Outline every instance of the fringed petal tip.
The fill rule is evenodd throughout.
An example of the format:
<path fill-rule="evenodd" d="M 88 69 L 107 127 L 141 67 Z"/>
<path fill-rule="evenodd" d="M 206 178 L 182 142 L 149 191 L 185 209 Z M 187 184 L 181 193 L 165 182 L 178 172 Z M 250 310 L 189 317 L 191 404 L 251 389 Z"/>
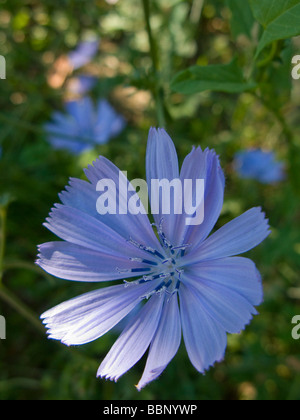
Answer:
<path fill-rule="evenodd" d="M 109 380 L 116 383 L 120 377 L 120 376 L 114 375 L 110 373 L 100 372 L 100 367 L 97 372 L 96 377 L 102 379 Z"/>
<path fill-rule="evenodd" d="M 67 331 L 61 331 L 59 332 L 54 329 L 50 324 L 50 323 L 49 319 L 42 319 L 42 323 L 45 327 L 45 332 L 48 339 L 58 341 L 68 347 L 76 345 L 72 343 L 68 337 L 69 332 Z M 46 312 L 40 316 L 40 318 L 45 317 L 48 311 Z"/>

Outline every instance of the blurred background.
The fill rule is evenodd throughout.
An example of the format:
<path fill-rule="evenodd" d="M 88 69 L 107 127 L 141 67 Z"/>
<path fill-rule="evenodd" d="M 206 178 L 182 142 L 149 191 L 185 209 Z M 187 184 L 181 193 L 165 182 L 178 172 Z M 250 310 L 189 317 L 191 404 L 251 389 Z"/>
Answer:
<path fill-rule="evenodd" d="M 300 40 L 296 37 L 278 41 L 275 49 L 266 49 L 253 73 L 253 61 L 261 27 L 245 4 L 243 21 L 235 12 L 235 1 L 207 0 L 151 0 L 150 5 L 152 35 L 156 43 L 151 55 L 142 0 L 60 0 L 0 0 L 0 54 L 6 59 L 6 79 L 0 80 L 0 206 L 1 228 L 0 265 L 0 314 L 6 319 L 6 339 L 0 339 L 0 399 L 22 400 L 43 399 L 97 400 L 130 399 L 206 399 L 287 400 L 300 398 L 300 341 L 292 338 L 292 318 L 300 313 L 300 215 L 299 211 L 300 81 L 292 79 L 292 56 L 300 53 Z M 38 244 L 56 239 L 42 224 L 70 177 L 85 178 L 83 169 L 100 155 L 107 157 L 122 170 L 127 170 L 129 179 L 145 177 L 145 152 L 149 126 L 158 126 L 161 113 L 164 117 L 166 128 L 177 147 L 180 164 L 193 145 L 214 148 L 219 155 L 226 178 L 225 202 L 217 228 L 253 206 L 261 206 L 269 217 L 272 235 L 247 256 L 254 260 L 263 277 L 264 301 L 250 325 L 239 335 L 229 335 L 225 361 L 216 365 L 204 376 L 198 373 L 190 363 L 183 344 L 176 356 L 158 379 L 139 392 L 134 387 L 143 372 L 145 357 L 116 383 L 96 378 L 96 370 L 119 333 L 115 330 L 95 342 L 71 349 L 48 339 L 39 318 L 40 314 L 56 304 L 97 287 L 58 279 L 46 274 L 35 265 Z M 114 111 L 111 122 L 118 116 L 124 121 L 121 129 L 111 132 L 106 128 L 104 140 L 92 143 L 93 131 L 89 132 L 87 141 L 74 121 L 70 124 L 86 146 L 77 153 L 67 147 L 54 147 L 44 125 L 54 120 L 61 135 L 67 103 L 76 101 L 84 95 L 90 97 L 96 107 L 99 100 L 106 100 Z M 260 89 L 230 92 L 207 89 L 186 95 L 170 83 L 181 71 L 196 65 L 218 65 L 231 62 L 235 56 L 246 77 L 252 74 Z M 285 169 L 283 176 L 265 183 L 255 176 L 241 176 L 235 163 L 236 152 L 257 148 L 272 152 Z M 95 111 L 95 118 L 100 124 L 102 116 Z M 157 95 L 163 110 L 158 111 Z"/>

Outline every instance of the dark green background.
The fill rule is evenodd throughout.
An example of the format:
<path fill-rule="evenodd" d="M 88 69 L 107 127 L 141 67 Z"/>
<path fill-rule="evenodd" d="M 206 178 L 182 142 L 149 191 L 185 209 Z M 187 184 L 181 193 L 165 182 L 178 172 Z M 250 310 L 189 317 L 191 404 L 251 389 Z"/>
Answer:
<path fill-rule="evenodd" d="M 147 399 L 152 400 L 175 399 L 300 399 L 300 340 L 292 340 L 292 316 L 299 314 L 300 284 L 299 150 L 300 142 L 299 109 L 300 81 L 293 81 L 291 75 L 291 57 L 300 53 L 300 44 L 297 29 L 290 33 L 281 33 L 260 51 L 261 39 L 269 33 L 269 22 L 284 14 L 269 1 L 208 1 L 151 0 L 152 31 L 157 43 L 160 81 L 166 108 L 166 128 L 175 143 L 181 162 L 193 145 L 214 148 L 219 155 L 226 178 L 225 203 L 217 228 L 252 206 L 262 206 L 270 221 L 272 235 L 262 244 L 246 255 L 255 261 L 263 277 L 265 297 L 257 316 L 241 335 L 229 335 L 225 360 L 214 367 L 204 376 L 198 373 L 190 363 L 183 344 L 174 359 L 158 379 L 139 393 L 134 387 L 143 372 L 145 357 L 116 383 L 95 378 L 97 368 L 117 336 L 113 332 L 94 342 L 77 348 L 68 348 L 59 343 L 47 339 L 44 328 L 28 319 L 2 297 L 0 301 L 0 314 L 5 316 L 7 324 L 7 339 L 0 341 L 0 399 L 83 399 Z M 41 225 L 70 177 L 84 177 L 83 169 L 100 154 L 112 160 L 120 169 L 128 171 L 129 179 L 145 177 L 145 151 L 149 126 L 157 126 L 155 105 L 151 95 L 158 83 L 153 71 L 141 0 L 120 0 L 115 6 L 103 1 L 0 0 L 0 52 L 7 61 L 7 80 L 0 80 L 0 144 L 2 148 L 0 163 L 0 197 L 8 193 L 13 199 L 8 208 L 3 285 L 38 318 L 42 312 L 60 302 L 96 287 L 62 280 L 44 274 L 34 265 L 37 245 L 56 238 Z M 119 137 L 77 158 L 64 151 L 55 151 L 48 145 L 42 126 L 55 110 L 61 110 L 66 96 L 66 82 L 59 88 L 52 87 L 50 73 L 56 60 L 73 49 L 82 38 L 91 33 L 101 36 L 100 52 L 84 70 L 97 76 L 97 84 L 91 93 L 94 98 L 105 97 L 128 119 L 128 126 Z M 277 185 L 262 185 L 255 181 L 239 179 L 233 169 L 232 162 L 235 151 L 250 147 L 261 147 L 275 152 L 276 156 L 286 164 L 287 179 Z M 209 87 L 185 95 L 176 88 L 175 80 L 184 78 L 190 89 L 188 68 L 198 65 L 226 65 L 234 59 L 241 77 L 251 84 L 234 93 Z M 273 10 L 274 16 L 266 16 L 266 10 Z M 289 6 L 299 6 L 299 1 L 292 1 Z"/>

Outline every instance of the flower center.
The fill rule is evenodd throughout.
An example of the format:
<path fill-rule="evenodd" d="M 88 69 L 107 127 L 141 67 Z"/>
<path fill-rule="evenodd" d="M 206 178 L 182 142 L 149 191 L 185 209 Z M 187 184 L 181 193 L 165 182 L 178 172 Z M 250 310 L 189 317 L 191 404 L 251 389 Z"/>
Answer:
<path fill-rule="evenodd" d="M 134 268 L 130 270 L 132 273 L 144 271 L 148 273 L 138 280 L 130 281 L 124 280 L 126 285 L 139 284 L 152 281 L 154 284 L 154 290 L 144 297 L 147 298 L 155 293 L 160 294 L 165 293 L 171 295 L 178 292 L 181 281 L 181 275 L 184 271 L 181 267 L 180 263 L 182 263 L 181 258 L 183 256 L 185 249 L 190 245 L 185 245 L 173 246 L 167 239 L 162 229 L 162 220 L 160 226 L 156 226 L 158 235 L 163 249 L 163 253 L 150 247 L 140 244 L 131 238 L 129 241 L 131 244 L 155 257 L 155 261 L 151 259 L 152 260 L 137 258 L 130 258 L 131 261 L 136 261 L 145 264 L 145 268 Z M 128 269 L 123 271 L 128 272 Z"/>

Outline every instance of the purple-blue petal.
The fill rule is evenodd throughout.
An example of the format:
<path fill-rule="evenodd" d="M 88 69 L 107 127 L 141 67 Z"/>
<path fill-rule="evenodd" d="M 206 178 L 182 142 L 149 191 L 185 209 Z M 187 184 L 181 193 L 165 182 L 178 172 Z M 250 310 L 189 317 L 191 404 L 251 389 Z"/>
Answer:
<path fill-rule="evenodd" d="M 110 250 L 106 253 L 94 250 L 63 241 L 45 243 L 39 246 L 39 254 L 36 263 L 47 272 L 54 276 L 68 280 L 87 282 L 101 282 L 128 278 L 148 274 L 143 263 L 131 260 L 122 254 L 122 249 L 119 254 Z"/>
<path fill-rule="evenodd" d="M 241 178 L 255 179 L 263 183 L 270 184 L 282 181 L 285 177 L 284 163 L 277 161 L 273 152 L 270 152 L 259 149 L 248 150 L 244 150 L 236 153 L 234 160 L 234 166 Z"/>
<path fill-rule="evenodd" d="M 98 369 L 97 376 L 99 376 L 116 381 L 135 364 L 137 363 L 147 350 L 156 331 L 160 321 L 164 297 L 157 295 L 153 295 L 143 307 L 137 315 L 132 319 L 118 339 L 116 341 Z"/>
<path fill-rule="evenodd" d="M 216 362 L 223 359 L 227 342 L 227 339 L 225 331 L 206 311 L 202 306 L 201 301 L 197 295 L 192 289 L 182 284 L 179 291 L 181 314 L 181 321 L 184 341 L 190 360 L 193 365 L 199 372 L 203 373 Z"/>
<path fill-rule="evenodd" d="M 202 223 L 198 225 L 186 225 L 186 215 L 183 213 L 182 217 L 177 216 L 177 223 L 175 231 L 176 243 L 181 244 L 190 244 L 190 250 L 198 247 L 209 234 L 213 228 L 220 214 L 223 204 L 225 180 L 223 172 L 220 166 L 219 159 L 214 151 L 207 149 L 203 151 L 199 148 L 193 149 L 190 154 L 186 156 L 181 169 L 180 178 L 183 184 L 185 179 L 191 179 L 195 181 L 198 179 L 204 179 L 204 219 Z M 195 195 L 195 186 L 194 193 Z"/>
<path fill-rule="evenodd" d="M 252 208 L 223 226 L 210 236 L 196 249 L 187 254 L 184 262 L 186 265 L 208 260 L 212 260 L 237 255 L 241 254 L 253 248 L 262 242 L 270 233 L 269 228 L 268 221 L 260 208 Z"/>
<path fill-rule="evenodd" d="M 100 337 L 112 328 L 138 305 L 142 297 L 150 291 L 153 285 L 147 284 L 135 285 L 126 287 L 125 285 L 118 285 L 92 291 L 62 303 L 47 311 L 41 315 L 43 322 L 46 326 L 49 338 L 59 340 L 67 345 L 79 345 L 90 342 Z"/>
<path fill-rule="evenodd" d="M 90 62 L 90 61 L 96 54 L 98 50 L 99 46 L 99 40 L 97 39 L 93 39 L 85 41 L 79 43 L 75 50 L 70 52 L 68 55 L 68 57 L 73 67 L 73 69 L 77 69 L 81 67 Z"/>
<path fill-rule="evenodd" d="M 173 294 L 170 298 L 166 298 L 162 312 L 161 319 L 154 337 L 153 338 L 149 351 L 145 368 L 142 376 L 136 388 L 140 390 L 150 382 L 156 379 L 162 372 L 170 362 L 177 352 L 181 341 L 181 325 L 177 294 Z"/>
<path fill-rule="evenodd" d="M 177 153 L 173 142 L 164 129 L 158 128 L 160 129 L 151 128 L 149 132 L 146 155 L 146 178 L 148 187 L 150 203 L 152 210 L 155 203 L 159 202 L 158 214 L 153 214 L 156 224 L 159 225 L 163 217 L 164 232 L 169 239 L 173 233 L 173 229 L 175 218 L 174 214 L 164 214 L 163 207 L 163 200 L 169 199 L 160 193 L 159 196 L 154 197 L 154 189 L 151 189 L 151 180 L 160 180 L 164 179 L 171 181 L 175 179 L 179 179 L 179 170 Z M 171 198 L 170 208 L 174 207 L 174 202 Z"/>
<path fill-rule="evenodd" d="M 202 280 L 200 272 L 199 275 L 192 276 L 192 274 L 182 275 L 182 280 L 189 288 L 190 286 L 192 292 L 197 295 L 198 300 L 204 310 L 208 313 L 211 318 L 215 320 L 224 331 L 231 333 L 239 333 L 250 322 L 253 314 L 258 314 L 248 300 L 231 288 L 224 286 L 219 283 L 213 283 Z"/>
<path fill-rule="evenodd" d="M 245 298 L 247 300 L 254 306 L 261 304 L 263 297 L 263 292 L 261 276 L 253 261 L 247 258 L 241 257 L 230 257 L 214 260 L 209 260 L 191 265 L 185 268 L 186 280 L 187 283 L 192 285 L 196 288 L 201 286 L 201 284 L 206 284 L 212 287 L 224 286 L 234 291 Z"/>

